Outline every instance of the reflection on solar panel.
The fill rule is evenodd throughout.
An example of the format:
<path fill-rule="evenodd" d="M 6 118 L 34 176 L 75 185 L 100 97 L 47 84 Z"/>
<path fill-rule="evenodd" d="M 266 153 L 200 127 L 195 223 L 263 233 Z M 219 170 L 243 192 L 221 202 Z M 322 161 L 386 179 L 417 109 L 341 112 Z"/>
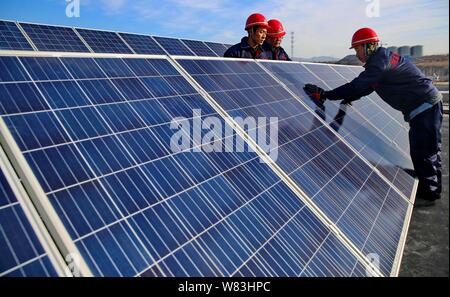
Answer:
<path fill-rule="evenodd" d="M 182 42 L 193 52 L 198 56 L 208 56 L 215 57 L 217 56 L 205 43 L 201 41 L 191 40 L 187 40 L 183 39 Z"/>
<path fill-rule="evenodd" d="M 98 31 L 86 29 L 77 29 L 76 30 L 82 37 L 93 51 L 96 53 L 114 53 L 131 54 L 132 52 L 129 48 L 121 39 L 115 32 L 102 31 Z"/>
<path fill-rule="evenodd" d="M 404 225 L 410 205 L 395 189 L 373 170 L 303 106 L 254 62 L 193 60 L 177 60 L 189 74 L 232 116 L 246 117 L 275 116 L 279 118 L 279 142 L 277 163 L 315 204 L 350 240 L 365 255 L 374 253 L 380 256 L 380 269 L 384 275 L 390 275 L 395 268 L 398 254 L 398 247 L 401 242 Z M 285 65 L 291 66 L 287 63 L 277 65 L 281 68 Z"/>
<path fill-rule="evenodd" d="M 10 277 L 21 276 L 58 276 L 47 255 L 37 237 L 23 210 L 5 176 L 3 172 L 3 161 L 0 159 L 0 242 L 0 277 L 6 276 Z M 3 154 L 3 149 L 0 147 L 0 154 Z"/>
<path fill-rule="evenodd" d="M 0 49 L 3 50 L 33 50 L 33 49 L 20 30 L 14 22 L 2 21 L 0 19 Z"/>
<path fill-rule="evenodd" d="M 161 37 L 153 36 L 154 39 L 165 49 L 168 54 L 173 55 L 184 55 L 191 56 L 195 55 L 191 50 L 178 39 L 172 38 Z"/>
<path fill-rule="evenodd" d="M 70 92 L 77 94 L 67 102 L 54 92 L 45 91 L 39 105 L 30 104 L 17 106 L 12 113 L 1 116 L 7 125 L 16 127 L 14 137 L 45 192 L 94 275 L 173 275 L 177 276 L 218 275 L 282 275 L 297 276 L 366 275 L 365 266 L 340 240 L 287 186 L 266 164 L 261 163 L 256 153 L 196 153 L 186 152 L 172 153 L 170 149 L 170 119 L 179 116 L 190 117 L 193 108 L 201 109 L 204 116 L 216 113 L 166 59 L 34 58 L 20 57 L 34 81 L 52 84 L 55 89 L 63 89 L 61 83 L 71 82 Z M 9 80 L 18 80 L 24 85 L 32 84 L 29 78 L 14 74 Z M 14 98 L 2 98 L 2 106 L 7 106 Z M 10 73 L 22 73 L 19 68 Z M 41 73 L 39 69 L 47 69 L 46 73 Z"/>
<path fill-rule="evenodd" d="M 73 30 L 72 28 L 51 26 L 39 25 L 34 24 L 20 23 L 22 27 L 37 48 L 41 51 L 52 51 L 75 52 L 89 52 L 88 48 L 87 48 Z"/>
<path fill-rule="evenodd" d="M 166 53 L 153 39 L 152 37 L 144 35 L 131 34 L 125 33 L 119 33 L 120 35 L 133 50 L 138 54 L 148 54 L 165 55 Z"/>
<path fill-rule="evenodd" d="M 312 100 L 306 95 L 302 89 L 305 83 L 315 83 L 326 89 L 337 87 L 347 82 L 346 80 L 327 65 L 290 63 L 262 63 L 292 90 L 306 104 L 328 122 L 349 143 L 378 169 L 407 197 L 411 197 L 413 193 L 415 180 L 403 169 L 411 169 L 412 165 L 408 155 L 398 147 L 393 144 L 385 134 L 395 133 L 394 139 L 400 133 L 406 133 L 396 123 L 370 101 L 363 100 L 354 102 L 352 107 L 342 106 L 337 101 L 326 101 L 324 111 L 320 110 Z M 381 120 L 383 124 L 374 120 Z M 377 127 L 382 128 L 381 132 Z"/>
<path fill-rule="evenodd" d="M 223 57 L 225 52 L 227 49 L 224 45 L 220 43 L 206 42 L 205 42 L 207 46 L 217 54 L 217 56 L 222 57 Z"/>

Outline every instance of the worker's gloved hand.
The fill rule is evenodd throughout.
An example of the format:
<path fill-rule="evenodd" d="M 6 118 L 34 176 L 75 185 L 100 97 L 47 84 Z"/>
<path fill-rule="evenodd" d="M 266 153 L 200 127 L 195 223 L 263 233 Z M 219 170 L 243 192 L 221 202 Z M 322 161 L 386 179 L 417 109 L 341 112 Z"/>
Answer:
<path fill-rule="evenodd" d="M 323 106 L 323 105 L 326 100 L 326 92 L 321 88 L 315 85 L 311 84 L 306 84 L 304 87 L 305 92 L 312 98 L 314 99 L 319 106 Z"/>
<path fill-rule="evenodd" d="M 352 101 L 354 100 L 349 99 L 345 99 L 343 100 L 342 100 L 340 104 L 343 105 L 353 106 L 352 105 Z"/>

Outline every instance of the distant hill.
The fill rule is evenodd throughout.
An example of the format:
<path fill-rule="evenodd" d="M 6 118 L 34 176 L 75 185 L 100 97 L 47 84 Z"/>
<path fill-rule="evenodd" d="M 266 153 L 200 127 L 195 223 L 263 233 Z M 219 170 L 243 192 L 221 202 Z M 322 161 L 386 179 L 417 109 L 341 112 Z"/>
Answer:
<path fill-rule="evenodd" d="M 325 63 L 325 62 L 329 63 L 333 63 L 339 60 L 339 59 L 334 57 L 328 56 L 316 56 L 318 57 L 304 58 L 293 58 L 294 61 L 303 62 L 310 62 Z"/>
<path fill-rule="evenodd" d="M 343 58 L 337 61 L 336 64 L 349 65 L 357 65 L 361 66 L 364 64 L 360 62 L 356 56 L 357 55 L 348 55 Z"/>
<path fill-rule="evenodd" d="M 445 55 L 435 55 L 425 56 L 417 58 L 411 60 L 424 72 L 426 76 L 433 77 L 440 81 L 449 81 L 449 55 L 447 54 Z M 355 55 L 349 55 L 334 63 L 338 64 L 349 65 L 363 65 L 358 59 Z"/>

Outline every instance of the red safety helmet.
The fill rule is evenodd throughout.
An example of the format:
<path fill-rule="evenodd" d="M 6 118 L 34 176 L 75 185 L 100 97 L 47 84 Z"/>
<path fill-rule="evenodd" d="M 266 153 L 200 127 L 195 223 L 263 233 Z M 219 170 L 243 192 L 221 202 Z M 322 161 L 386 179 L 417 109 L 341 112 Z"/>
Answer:
<path fill-rule="evenodd" d="M 282 37 L 286 35 L 286 31 L 285 33 L 282 23 L 278 20 L 274 19 L 268 21 L 268 26 L 269 24 L 267 35 L 268 37 L 277 38 Z"/>
<path fill-rule="evenodd" d="M 245 30 L 247 30 L 252 27 L 257 26 L 268 28 L 269 26 L 265 16 L 259 13 L 254 13 L 248 17 L 246 23 Z"/>
<path fill-rule="evenodd" d="M 353 34 L 352 41 L 350 49 L 351 49 L 359 45 L 363 45 L 363 44 L 379 42 L 380 40 L 377 34 L 373 29 L 369 28 L 363 28 L 358 30 Z"/>

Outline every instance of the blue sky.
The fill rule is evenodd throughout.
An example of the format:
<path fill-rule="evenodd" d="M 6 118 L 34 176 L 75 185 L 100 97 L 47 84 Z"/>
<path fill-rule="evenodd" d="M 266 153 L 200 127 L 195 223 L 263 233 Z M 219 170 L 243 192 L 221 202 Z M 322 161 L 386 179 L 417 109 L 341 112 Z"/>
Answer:
<path fill-rule="evenodd" d="M 254 12 L 261 12 L 269 18 L 278 18 L 283 22 L 287 31 L 295 31 L 295 57 L 328 56 L 341 57 L 352 53 L 348 48 L 353 31 L 361 27 L 370 26 L 377 30 L 384 43 L 397 46 L 421 44 L 425 46 L 425 54 L 449 53 L 449 0 L 318 0 L 314 1 L 282 0 L 255 1 L 201 0 L 81 0 L 80 18 L 67 18 L 66 13 L 66 0 L 0 0 L 0 19 L 14 20 L 131 32 L 233 43 L 237 43 L 245 33 L 243 29 L 247 16 Z M 286 36 L 283 46 L 290 52 L 290 37 Z"/>

